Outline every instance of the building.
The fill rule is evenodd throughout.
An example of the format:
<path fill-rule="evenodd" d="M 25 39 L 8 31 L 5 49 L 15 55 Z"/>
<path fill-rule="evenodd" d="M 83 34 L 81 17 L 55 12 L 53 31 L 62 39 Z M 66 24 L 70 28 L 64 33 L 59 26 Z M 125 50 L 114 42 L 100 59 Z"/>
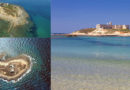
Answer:
<path fill-rule="evenodd" d="M 129 25 L 112 25 L 112 22 L 107 23 L 109 24 L 97 24 L 96 27 L 98 29 L 129 29 L 130 27 Z"/>
<path fill-rule="evenodd" d="M 123 25 L 122 28 L 125 29 L 129 29 L 130 28 L 129 25 Z"/>
<path fill-rule="evenodd" d="M 122 29 L 124 27 L 121 25 L 115 25 L 114 24 L 113 29 Z"/>

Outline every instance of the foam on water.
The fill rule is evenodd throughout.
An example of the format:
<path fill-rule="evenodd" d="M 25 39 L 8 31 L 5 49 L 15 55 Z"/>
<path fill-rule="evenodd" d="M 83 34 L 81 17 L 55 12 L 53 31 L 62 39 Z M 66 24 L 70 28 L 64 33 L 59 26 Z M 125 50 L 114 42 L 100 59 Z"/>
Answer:
<path fill-rule="evenodd" d="M 22 75 L 17 81 L 13 81 L 11 82 L 15 83 L 19 81 L 27 74 L 31 71 L 33 63 L 32 61 L 32 57 L 28 56 L 30 55 L 22 54 L 24 55 L 30 58 L 31 59 L 29 59 L 31 63 L 30 67 L 27 71 L 27 72 Z"/>
<path fill-rule="evenodd" d="M 25 54 L 22 54 L 25 56 L 29 58 L 31 65 L 30 63 L 30 68 L 26 71 L 28 72 L 25 72 L 20 78 L 19 77 L 17 81 L 14 80 L 8 81 L 1 78 L 0 79 L 8 83 L 10 82 L 15 83 L 19 81 L 24 77 L 26 77 L 24 76 L 30 72 L 32 68 L 33 62 L 34 61 L 31 61 L 35 59 L 30 56 Z M 2 59 L 5 60 L 5 59 L 6 58 Z M 4 55 L 4 57 L 5 57 L 5 56 Z"/>

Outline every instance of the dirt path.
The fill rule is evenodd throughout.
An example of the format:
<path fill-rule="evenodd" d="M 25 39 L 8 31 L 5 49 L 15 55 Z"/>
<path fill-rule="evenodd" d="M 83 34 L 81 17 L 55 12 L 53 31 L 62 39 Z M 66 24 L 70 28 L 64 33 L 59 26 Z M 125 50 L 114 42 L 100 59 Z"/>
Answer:
<path fill-rule="evenodd" d="M 13 29 L 14 25 L 14 23 L 11 23 L 10 28 L 9 26 L 8 32 L 12 31 L 10 30 Z"/>

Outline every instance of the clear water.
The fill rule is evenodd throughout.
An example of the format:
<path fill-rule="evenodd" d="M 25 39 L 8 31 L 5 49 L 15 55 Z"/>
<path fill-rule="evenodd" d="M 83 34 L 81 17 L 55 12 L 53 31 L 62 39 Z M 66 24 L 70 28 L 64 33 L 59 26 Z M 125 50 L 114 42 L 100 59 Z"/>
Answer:
<path fill-rule="evenodd" d="M 90 90 L 129 90 L 130 88 L 130 84 L 129 86 L 130 80 L 130 69 L 129 71 L 130 65 L 130 37 L 74 37 L 70 38 L 66 37 L 52 37 L 52 86 L 53 90 L 61 89 L 64 90 L 73 90 L 71 89 L 80 90 Z"/>
<path fill-rule="evenodd" d="M 50 0 L 0 0 L 0 2 L 2 2 L 14 4 L 19 5 L 23 7 L 24 7 L 24 9 L 28 12 L 36 26 L 37 36 L 38 37 L 44 37 L 42 38 L 50 37 Z"/>

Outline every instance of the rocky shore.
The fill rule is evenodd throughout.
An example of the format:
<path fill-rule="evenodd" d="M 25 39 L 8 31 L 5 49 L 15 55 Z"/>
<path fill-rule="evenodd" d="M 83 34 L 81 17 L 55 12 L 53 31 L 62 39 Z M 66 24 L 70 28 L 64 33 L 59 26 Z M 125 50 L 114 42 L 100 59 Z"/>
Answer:
<path fill-rule="evenodd" d="M 32 37 L 36 35 L 35 32 L 35 30 L 33 30 L 34 26 L 34 24 L 31 19 L 28 13 L 20 6 L 12 4 L 4 3 L 0 3 L 0 31 L 1 29 L 0 33 L 0 37 Z"/>
<path fill-rule="evenodd" d="M 27 19 L 29 16 L 25 10 L 21 7 L 16 5 L 5 3 L 0 3 L 0 19 L 8 21 L 14 25 L 14 26 L 21 25 L 28 23 L 27 20 Z"/>
<path fill-rule="evenodd" d="M 31 67 L 31 62 L 29 57 L 25 55 L 20 55 L 20 56 L 12 58 L 10 58 L 3 60 L 0 61 L 0 78 L 7 81 L 13 81 L 11 80 L 15 81 L 19 81 L 17 80 L 22 77 Z M 0 59 L 4 57 L 5 57 L 3 53 L 0 58 Z"/>
<path fill-rule="evenodd" d="M 61 34 L 68 37 L 82 36 L 100 36 L 98 37 L 103 36 L 119 36 L 126 37 L 130 37 L 130 30 L 126 32 L 124 31 L 126 30 L 118 31 L 120 30 L 116 30 L 102 29 L 96 29 L 88 32 L 87 31 L 81 32 L 80 30 L 78 31 L 67 34 Z M 86 34 L 86 32 L 87 32 L 87 33 Z"/>

